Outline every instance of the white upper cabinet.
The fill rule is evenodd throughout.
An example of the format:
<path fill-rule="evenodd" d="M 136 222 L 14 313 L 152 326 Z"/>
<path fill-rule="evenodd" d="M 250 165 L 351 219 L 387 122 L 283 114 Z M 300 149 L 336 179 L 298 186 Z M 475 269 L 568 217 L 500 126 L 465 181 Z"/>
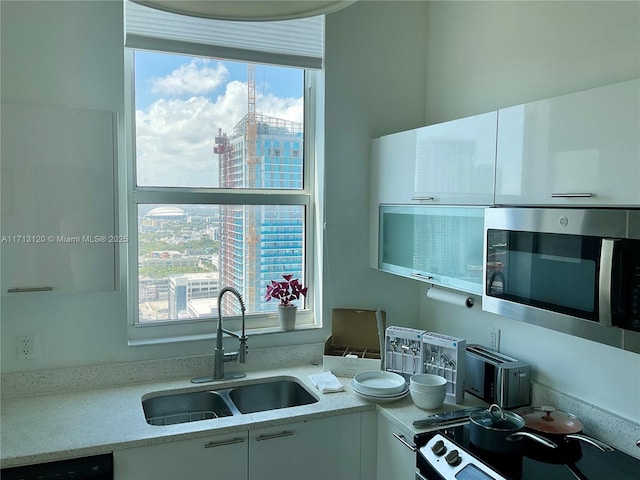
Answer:
<path fill-rule="evenodd" d="M 416 129 L 388 135 L 373 140 L 371 144 L 370 203 L 369 220 L 370 248 L 369 263 L 372 268 L 378 268 L 378 246 L 379 204 L 408 204 L 412 202 L 414 182 L 413 173 L 415 169 L 416 151 Z"/>
<path fill-rule="evenodd" d="M 495 204 L 539 205 L 640 206 L 640 79 L 629 81 L 499 110 Z"/>
<path fill-rule="evenodd" d="M 375 205 L 381 204 L 404 204 L 411 203 L 414 196 L 414 175 L 416 159 L 416 129 L 388 135 L 372 140 L 372 163 L 371 180 L 372 200 Z"/>
<path fill-rule="evenodd" d="M 412 198 L 420 203 L 435 204 L 492 205 L 494 198 L 494 186 L 497 120 L 497 112 L 487 113 L 424 127 L 417 130 L 416 141 L 416 157 Z"/>
<path fill-rule="evenodd" d="M 372 147 L 370 213 L 370 250 L 369 263 L 372 268 L 379 268 L 380 207 L 386 205 L 425 205 L 449 205 L 484 206 L 493 204 L 494 194 L 497 112 L 483 114 L 384 136 L 373 140 Z"/>
<path fill-rule="evenodd" d="M 116 238 L 115 193 L 115 112 L 15 104 L 2 104 L 2 167 L 1 171 L 2 203 L 1 225 L 2 229 L 2 296 L 11 292 L 49 290 L 54 292 L 113 291 L 115 287 L 115 250 L 120 239 Z"/>
<path fill-rule="evenodd" d="M 372 200 L 374 204 L 442 204 L 489 205 L 493 204 L 496 146 L 497 112 L 483 114 L 380 137 L 372 142 Z"/>

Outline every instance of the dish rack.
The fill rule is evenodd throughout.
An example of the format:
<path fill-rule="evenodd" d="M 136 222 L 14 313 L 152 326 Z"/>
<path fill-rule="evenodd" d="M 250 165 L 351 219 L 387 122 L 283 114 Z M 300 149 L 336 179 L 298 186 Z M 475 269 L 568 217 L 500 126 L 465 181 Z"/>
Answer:
<path fill-rule="evenodd" d="M 147 423 L 156 426 L 163 426 L 196 421 L 220 418 L 214 411 L 201 411 L 185 413 L 170 414 L 147 418 Z"/>
<path fill-rule="evenodd" d="M 421 340 L 422 344 L 423 364 L 423 373 L 437 374 L 447 379 L 447 397 L 459 404 L 463 400 L 465 387 L 464 385 L 466 368 L 466 340 L 432 332 L 423 332 Z"/>
<path fill-rule="evenodd" d="M 407 378 L 416 373 L 422 373 L 423 369 L 423 353 L 422 336 L 425 332 L 421 330 L 411 328 L 395 326 L 386 327 L 385 334 L 385 370 L 401 374 Z"/>

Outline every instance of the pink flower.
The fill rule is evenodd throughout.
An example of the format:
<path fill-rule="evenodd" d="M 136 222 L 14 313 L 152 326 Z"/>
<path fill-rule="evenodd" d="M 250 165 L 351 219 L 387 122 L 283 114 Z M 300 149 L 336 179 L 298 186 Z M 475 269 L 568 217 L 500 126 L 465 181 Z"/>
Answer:
<path fill-rule="evenodd" d="M 298 300 L 302 294 L 302 296 L 306 296 L 308 288 L 303 286 L 298 279 L 292 279 L 294 275 L 289 274 L 283 275 L 284 281 L 276 282 L 278 281 L 273 280 L 266 287 L 266 291 L 265 298 L 267 302 L 273 299 L 279 300 L 281 306 L 290 306 L 293 300 Z"/>

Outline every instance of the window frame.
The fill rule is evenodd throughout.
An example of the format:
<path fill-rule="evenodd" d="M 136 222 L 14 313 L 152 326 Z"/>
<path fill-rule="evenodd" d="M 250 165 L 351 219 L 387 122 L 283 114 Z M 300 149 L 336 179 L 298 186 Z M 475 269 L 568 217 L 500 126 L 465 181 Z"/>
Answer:
<path fill-rule="evenodd" d="M 134 54 L 137 49 L 124 47 L 125 87 L 124 124 L 126 189 L 125 195 L 126 220 L 129 242 L 126 247 L 127 321 L 129 345 L 180 342 L 215 338 L 217 316 L 205 319 L 185 319 L 156 322 L 139 322 L 138 289 L 138 204 L 189 204 L 302 205 L 305 210 L 304 250 L 305 254 L 303 269 L 305 273 L 304 284 L 309 288 L 305 303 L 305 308 L 298 311 L 296 330 L 314 330 L 322 328 L 320 303 L 314 285 L 318 278 L 316 271 L 319 256 L 317 250 L 317 186 L 316 127 L 321 118 L 317 113 L 318 100 L 317 94 L 322 72 L 304 69 L 304 103 L 303 188 L 299 190 L 267 190 L 136 186 L 135 61 Z M 251 335 L 281 332 L 278 325 L 277 312 L 247 315 L 247 323 L 253 326 L 246 332 Z M 241 326 L 240 316 L 225 317 L 225 329 L 239 330 Z M 173 53 L 157 50 L 158 53 Z"/>

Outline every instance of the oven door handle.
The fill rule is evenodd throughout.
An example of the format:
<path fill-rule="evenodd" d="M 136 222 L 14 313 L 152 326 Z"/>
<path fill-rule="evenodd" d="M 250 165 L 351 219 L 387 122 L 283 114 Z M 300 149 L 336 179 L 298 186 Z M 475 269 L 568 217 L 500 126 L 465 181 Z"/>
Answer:
<path fill-rule="evenodd" d="M 614 249 L 616 240 L 610 239 L 603 239 L 601 247 L 600 262 L 599 291 L 599 315 L 598 319 L 601 326 L 612 327 L 612 314 L 611 295 Z"/>
<path fill-rule="evenodd" d="M 393 436 L 397 439 L 413 452 L 417 452 L 417 448 L 416 446 L 409 443 L 405 440 L 405 436 L 402 434 L 398 434 L 400 433 L 393 432 Z"/>

